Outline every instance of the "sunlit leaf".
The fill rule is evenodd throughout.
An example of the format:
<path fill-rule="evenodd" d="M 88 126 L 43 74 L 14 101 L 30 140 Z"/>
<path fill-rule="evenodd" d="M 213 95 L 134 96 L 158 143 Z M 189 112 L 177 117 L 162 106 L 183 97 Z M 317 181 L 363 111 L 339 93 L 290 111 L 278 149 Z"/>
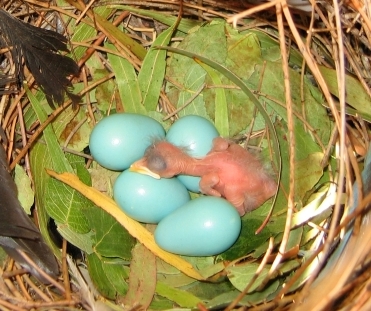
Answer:
<path fill-rule="evenodd" d="M 222 87 L 217 87 L 215 90 L 215 113 L 214 118 L 215 126 L 221 136 L 225 137 L 229 137 L 229 124 L 228 109 L 226 95 Z M 217 86 L 222 84 L 221 80 L 217 72 L 208 66 L 200 63 L 201 67 L 207 72 L 214 84 Z"/>
<path fill-rule="evenodd" d="M 142 104 L 148 111 L 152 111 L 156 110 L 161 89 L 162 89 L 166 66 L 166 51 L 155 49 L 151 47 L 146 56 L 144 60 L 140 71 L 138 75 L 138 82 L 142 97 Z M 173 25 L 159 35 L 153 43 L 155 45 L 168 45 L 173 34 L 175 25 Z"/>
<path fill-rule="evenodd" d="M 142 103 L 142 98 L 140 90 L 136 73 L 134 68 L 132 64 L 126 59 L 112 54 L 108 54 L 108 58 L 115 74 L 117 84 L 119 93 L 126 112 L 135 113 L 146 114 L 146 110 Z M 106 45 L 113 49 L 115 48 L 111 45 Z"/>

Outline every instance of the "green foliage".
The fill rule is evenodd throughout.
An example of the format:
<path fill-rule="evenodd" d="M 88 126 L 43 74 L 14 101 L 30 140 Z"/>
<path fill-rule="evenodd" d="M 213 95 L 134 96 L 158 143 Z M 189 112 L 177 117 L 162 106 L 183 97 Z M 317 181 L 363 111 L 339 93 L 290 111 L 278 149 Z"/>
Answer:
<path fill-rule="evenodd" d="M 260 142 L 264 149 L 262 156 L 268 160 L 270 141 L 272 142 L 275 165 L 274 169 L 279 170 L 282 162 L 280 185 L 272 216 L 260 234 L 254 234 L 263 222 L 272 204 L 272 200 L 242 218 L 242 229 L 239 239 L 229 250 L 215 257 L 185 258 L 205 276 L 212 277 L 209 283 L 196 281 L 160 260 L 132 238 L 114 219 L 73 189 L 49 177 L 45 172 L 46 168 L 61 172 L 74 172 L 85 183 L 111 195 L 111 187 L 117 175 L 94 164 L 88 171 L 82 158 L 65 154 L 60 145 L 79 152 L 88 144 L 91 126 L 87 121 L 68 143 L 67 138 L 74 126 L 86 118 L 85 111 L 76 112 L 69 108 L 48 126 L 31 151 L 31 166 L 34 174 L 36 199 L 42 233 L 48 239 L 47 228 L 48 218 L 53 217 L 62 236 L 85 252 L 90 275 L 96 287 L 107 298 L 114 299 L 118 297 L 128 305 L 140 301 L 143 306 L 153 309 L 170 309 L 176 304 L 184 308 L 193 308 L 201 300 L 209 308 L 222 308 L 234 300 L 253 278 L 272 236 L 275 248 L 281 241 L 286 219 L 287 197 L 289 190 L 289 144 L 287 134 L 287 115 L 280 50 L 277 42 L 266 34 L 258 31 L 245 31 L 241 33 L 219 20 L 202 25 L 193 21 L 181 20 L 180 30 L 188 33 L 171 53 L 156 47 L 171 45 L 170 40 L 175 30 L 171 27 L 159 35 L 148 52 L 138 48 L 137 52 L 144 58 L 139 74 L 127 59 L 108 53 L 107 59 L 116 78 L 99 86 L 90 95 L 97 100 L 97 120 L 106 114 L 112 102 L 112 96 L 116 89 L 126 112 L 146 114 L 160 121 L 168 129 L 171 121 L 163 122 L 163 115 L 156 110 L 165 75 L 170 78 L 165 85 L 165 93 L 176 108 L 182 108 L 178 115 L 196 114 L 213 121 L 222 135 L 231 136 L 245 134 L 247 130 L 258 131 L 268 129 Z M 299 212 L 306 210 L 316 213 L 323 202 L 323 193 L 319 200 L 311 195 L 311 191 L 324 177 L 320 163 L 324 151 L 322 147 L 328 144 L 332 125 L 323 106 L 321 94 L 306 75 L 302 86 L 300 73 L 291 67 L 289 72 L 295 116 L 295 150 L 296 182 L 295 195 L 298 211 L 294 216 L 288 247 L 307 251 L 310 239 L 316 235 L 305 226 L 310 217 Z M 295 258 L 284 263 L 264 286 L 259 286 L 266 277 L 271 266 L 267 265 L 240 304 L 246 306 L 260 303 L 277 292 L 290 274 L 303 262 Z M 32 106 L 26 117 L 28 127 L 37 119 L 44 123 L 47 113 L 44 97 L 28 93 Z M 94 56 L 89 61 L 93 83 L 109 73 Z M 75 30 L 74 41 L 83 40 L 93 37 L 92 27 L 81 23 Z M 140 10 L 141 14 L 157 18 L 166 24 L 174 25 L 174 18 L 150 11 Z M 293 49 L 290 53 L 290 65 L 301 65 L 300 55 Z M 99 21 L 111 11 L 108 7 L 99 9 Z M 126 40 L 115 27 L 114 35 L 120 40 Z M 86 49 L 80 47 L 77 51 L 80 58 Z M 115 52 L 114 45 L 107 43 L 105 47 Z M 247 259 L 238 264 L 232 262 L 243 257 Z M 130 273 L 123 263 L 130 262 Z M 311 221 L 318 223 L 323 220 L 319 217 Z M 49 241 L 57 255 L 59 250 Z M 201 92 L 189 103 L 196 92 Z"/>
<path fill-rule="evenodd" d="M 124 273 L 121 266 L 114 267 L 111 277 L 108 273 L 106 259 L 115 257 L 127 260 L 131 259 L 131 249 L 134 244 L 134 239 L 112 218 L 75 190 L 46 175 L 45 169 L 50 169 L 61 172 L 67 171 L 76 173 L 82 181 L 89 185 L 91 181 L 90 175 L 84 166 L 84 159 L 75 155 L 64 155 L 57 139 L 72 120 L 80 122 L 84 115 L 74 113 L 73 109 L 67 109 L 58 117 L 53 126 L 49 125 L 45 130 L 41 140 L 33 147 L 31 154 L 31 165 L 36 185 L 35 189 L 41 230 L 58 257 L 60 252 L 50 239 L 48 234 L 44 234 L 48 231 L 48 217 L 53 218 L 56 223 L 58 232 L 67 240 L 87 253 L 89 257 L 88 263 L 93 263 L 95 267 L 89 267 L 89 271 L 93 271 L 91 277 L 96 284 L 110 277 L 111 282 L 106 282 L 104 289 L 108 296 L 125 294 L 122 288 L 115 285 L 114 278 L 120 278 L 120 273 Z M 40 120 L 45 122 L 46 116 L 37 97 L 28 93 L 33 108 Z M 105 275 L 101 276 L 98 271 L 105 271 Z M 87 133 L 81 130 L 81 135 L 89 135 Z M 85 141 L 87 137 L 79 137 Z M 113 239 L 112 235 L 118 238 Z"/>
<path fill-rule="evenodd" d="M 106 297 L 113 300 L 116 299 L 117 295 L 125 295 L 127 291 L 128 286 L 125 280 L 127 277 L 127 272 L 124 266 L 120 264 L 115 264 L 107 263 L 103 261 L 95 254 L 91 254 L 87 256 L 88 269 L 89 273 L 92 278 L 95 285 L 100 292 Z"/>
<path fill-rule="evenodd" d="M 29 177 L 22 168 L 18 165 L 16 165 L 15 169 L 15 173 L 14 180 L 18 190 L 18 199 L 26 213 L 30 215 L 31 213 L 31 208 L 34 202 L 34 192 L 31 186 L 31 181 Z"/>

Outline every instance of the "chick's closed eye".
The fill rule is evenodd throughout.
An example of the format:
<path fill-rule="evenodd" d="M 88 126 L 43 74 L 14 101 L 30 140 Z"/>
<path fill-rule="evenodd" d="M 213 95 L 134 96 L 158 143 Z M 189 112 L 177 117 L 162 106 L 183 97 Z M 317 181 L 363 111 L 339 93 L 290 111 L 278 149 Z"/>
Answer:
<path fill-rule="evenodd" d="M 161 155 L 154 152 L 153 153 L 149 153 L 147 156 L 147 164 L 149 169 L 154 172 L 158 173 L 163 171 L 167 169 L 167 164 L 164 157 Z"/>

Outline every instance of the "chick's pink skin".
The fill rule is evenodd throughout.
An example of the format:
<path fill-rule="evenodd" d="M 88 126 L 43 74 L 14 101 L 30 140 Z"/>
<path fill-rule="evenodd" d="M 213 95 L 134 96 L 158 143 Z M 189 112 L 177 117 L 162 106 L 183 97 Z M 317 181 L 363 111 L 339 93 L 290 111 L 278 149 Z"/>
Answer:
<path fill-rule="evenodd" d="M 144 157 L 132 165 L 132 170 L 139 170 L 144 168 L 164 178 L 169 178 L 181 174 L 202 177 L 199 185 L 202 193 L 209 195 L 226 198 L 229 202 L 235 206 L 241 216 L 247 212 L 256 209 L 268 199 L 273 196 L 276 190 L 276 183 L 264 170 L 262 165 L 258 159 L 239 145 L 220 137 L 213 139 L 213 146 L 211 150 L 204 158 L 198 159 L 190 157 L 185 151 L 165 141 L 160 141 L 148 148 Z"/>

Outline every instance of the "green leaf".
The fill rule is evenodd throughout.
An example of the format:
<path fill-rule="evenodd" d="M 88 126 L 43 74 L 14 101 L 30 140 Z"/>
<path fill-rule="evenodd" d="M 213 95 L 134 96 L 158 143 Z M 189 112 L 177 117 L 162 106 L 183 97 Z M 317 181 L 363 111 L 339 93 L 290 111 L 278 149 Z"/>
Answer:
<path fill-rule="evenodd" d="M 137 77 L 135 70 L 131 63 L 127 59 L 109 53 L 108 58 L 112 67 L 112 69 L 115 74 L 117 84 L 119 93 L 126 112 L 146 114 L 146 110 L 142 103 L 142 99 Z M 114 50 L 114 45 L 105 45 Z"/>
<path fill-rule="evenodd" d="M 90 200 L 80 208 L 88 221 L 87 224 L 89 228 L 91 228 L 92 232 L 90 236 L 94 251 L 98 256 L 100 258 L 120 258 L 124 260 L 129 260 L 131 257 L 131 253 L 132 249 L 135 244 L 135 239 L 110 215 L 94 204 Z M 88 185 L 91 185 L 91 176 L 89 172 L 85 167 L 85 163 L 83 158 L 73 155 L 68 155 L 67 157 L 73 168 L 75 170 L 81 181 Z M 100 172 L 104 171 L 110 174 L 106 169 L 101 169 Z M 101 174 L 99 178 L 103 178 Z M 90 254 L 92 251 L 88 250 Z M 115 171 L 113 174 L 117 174 Z M 116 237 L 113 240 L 112 237 Z"/>
<path fill-rule="evenodd" d="M 233 289 L 233 285 L 227 280 L 224 280 L 224 281 L 216 283 L 204 282 L 200 282 L 198 281 L 193 283 L 188 286 L 181 288 L 186 290 L 190 293 L 198 297 L 204 301 L 208 301 L 214 297 L 219 295 L 225 292 L 231 291 Z"/>
<path fill-rule="evenodd" d="M 77 112 L 73 111 L 74 115 L 65 115 L 66 118 L 64 120 L 66 123 L 65 127 L 58 137 L 59 144 L 69 149 L 74 151 L 81 152 L 85 147 L 89 145 L 89 140 L 91 131 L 91 127 L 86 120 L 86 111 L 83 109 L 79 109 Z M 67 138 L 69 143 L 66 145 Z M 69 120 L 70 116 L 73 119 Z M 69 136 L 73 133 L 72 137 Z"/>
<path fill-rule="evenodd" d="M 245 264 L 228 267 L 226 269 L 230 281 L 238 290 L 243 291 L 250 282 L 254 277 L 257 270 L 260 264 L 254 263 Z M 248 293 L 252 292 L 259 287 L 263 280 L 265 279 L 269 272 L 269 267 L 264 267 L 259 275 L 249 290 Z"/>
<path fill-rule="evenodd" d="M 84 251 L 89 255 L 97 255 L 87 262 L 90 270 L 90 264 L 94 265 L 91 269 L 95 271 L 93 278 L 99 281 L 108 279 L 111 288 L 106 295 L 110 295 L 112 289 L 119 295 L 123 295 L 126 293 L 128 286 L 122 279 L 127 277 L 125 270 L 122 270 L 122 264 L 117 263 L 118 259 L 130 260 L 131 256 L 131 251 L 136 240 L 110 215 L 92 203 L 91 201 L 84 198 L 87 201 L 79 208 L 86 217 L 87 220 L 79 225 L 84 224 L 90 231 L 84 235 L 70 229 L 72 221 L 68 220 L 68 226 L 58 224 L 58 231 L 69 241 Z M 73 155 L 68 155 L 67 157 L 76 173 L 82 181 L 89 185 L 91 184 L 91 177 L 88 171 L 85 167 L 85 163 L 83 158 Z M 103 293 L 106 293 L 106 289 L 103 289 Z"/>
<path fill-rule="evenodd" d="M 215 126 L 221 136 L 225 137 L 229 137 L 229 122 L 227 102 L 225 91 L 223 87 L 219 87 L 215 89 L 215 114 L 214 118 L 215 122 Z M 204 64 L 200 63 L 201 67 L 207 72 L 213 82 L 214 85 L 218 85 L 221 86 L 222 82 L 218 74 L 215 70 L 208 66 Z"/>
<path fill-rule="evenodd" d="M 17 193 L 18 199 L 21 205 L 28 215 L 32 214 L 31 213 L 31 208 L 34 202 L 34 192 L 31 187 L 31 181 L 29 177 L 21 166 L 17 165 L 15 167 L 15 173 L 14 180 L 18 190 Z"/>
<path fill-rule="evenodd" d="M 192 64 L 189 68 L 184 78 L 184 89 L 179 92 L 175 87 L 173 90 L 174 94 L 169 94 L 169 98 L 176 97 L 173 101 L 177 103 L 177 108 L 184 107 L 198 90 L 201 88 L 204 83 L 205 79 L 206 72 L 200 66 L 196 64 Z M 202 96 L 198 95 L 195 99 L 179 112 L 179 116 L 184 116 L 189 114 L 193 114 L 205 117 L 205 118 L 209 119 L 205 108 L 205 104 Z"/>
<path fill-rule="evenodd" d="M 313 140 L 314 134 L 318 137 L 320 141 L 315 143 L 326 145 L 329 141 L 332 128 L 332 124 L 329 118 L 326 110 L 323 106 L 323 101 L 319 102 L 317 100 L 321 99 L 318 89 L 313 87 L 309 79 L 305 77 L 303 87 L 301 84 L 301 78 L 299 73 L 289 68 L 291 92 L 294 112 L 303 118 L 299 119 L 295 117 L 295 124 L 303 125 L 303 120 L 309 123 L 314 130 L 305 130 L 313 136 L 311 140 Z M 264 95 L 260 96 L 261 101 L 267 105 L 267 111 L 271 114 L 276 114 L 281 119 L 287 122 L 287 110 L 285 104 L 285 93 L 283 81 L 283 72 L 281 62 L 264 62 L 260 61 L 255 63 L 253 74 L 248 78 L 247 83 L 252 89 L 259 89 Z M 301 88 L 303 91 L 304 102 L 301 101 Z M 299 140 L 296 144 L 302 144 L 303 142 Z M 296 131 L 295 138 L 296 140 Z"/>
<path fill-rule="evenodd" d="M 278 268 L 279 274 L 285 274 L 289 273 L 300 266 L 301 264 L 301 260 L 288 260 L 290 261 L 283 262 Z"/>
<path fill-rule="evenodd" d="M 90 231 L 90 227 L 82 211 L 86 204 L 90 204 L 88 200 L 78 192 L 62 183 L 54 179 L 50 178 L 46 183 L 45 196 L 44 200 L 48 214 L 58 223 L 63 226 L 67 226 L 77 233 L 86 233 Z"/>
<path fill-rule="evenodd" d="M 279 281 L 274 281 L 261 292 L 256 292 L 246 295 L 240 300 L 239 305 L 244 306 L 253 306 L 264 302 L 265 301 L 269 301 L 274 298 L 275 293 L 279 287 L 280 283 Z M 236 299 L 240 295 L 239 291 L 233 290 L 235 291 L 229 291 L 215 297 L 208 302 L 205 306 L 208 310 L 215 310 L 224 309 Z"/>
<path fill-rule="evenodd" d="M 345 78 L 346 98 L 346 102 L 354 108 L 356 113 L 360 114 L 370 121 L 371 119 L 370 109 L 369 105 L 370 101 L 370 97 L 364 89 L 358 79 L 348 74 Z M 318 66 L 321 72 L 331 93 L 338 97 L 338 87 L 336 70 L 322 66 Z"/>
<path fill-rule="evenodd" d="M 248 214 L 242 218 L 242 226 L 240 236 L 235 244 L 229 249 L 223 253 L 217 256 L 224 260 L 233 260 L 240 257 L 244 256 L 250 253 L 261 246 L 264 242 L 268 240 L 270 236 L 274 234 L 266 227 L 260 234 L 255 234 L 255 232 L 261 225 L 264 220 L 264 216 L 260 217 L 255 216 Z"/>
<path fill-rule="evenodd" d="M 175 16 L 160 12 L 151 10 L 145 10 L 136 8 L 132 6 L 120 5 L 108 5 L 108 7 L 119 9 L 127 10 L 127 11 L 136 13 L 141 15 L 144 16 L 152 18 L 166 25 L 170 26 L 176 23 L 177 17 Z M 188 33 L 187 32 L 194 27 L 203 23 L 195 20 L 190 19 L 182 18 L 176 30 L 180 30 L 184 33 Z"/>
<path fill-rule="evenodd" d="M 209 278 L 212 277 L 217 274 L 223 271 L 225 267 L 223 262 L 217 262 L 217 263 L 209 265 L 205 268 L 203 268 L 200 272 L 205 278 Z"/>
<path fill-rule="evenodd" d="M 96 287 L 102 295 L 110 299 L 116 299 L 117 295 L 122 296 L 126 294 L 128 288 L 127 284 L 125 280 L 127 277 L 127 273 L 125 269 L 122 265 L 118 265 L 107 263 L 105 263 L 94 253 L 87 256 L 88 268 L 89 273 Z"/>
<path fill-rule="evenodd" d="M 85 208 L 92 205 L 92 203 L 77 191 L 66 185 L 50 177 L 46 182 L 45 196 L 44 200 L 48 214 L 60 225 L 58 226 L 68 227 L 76 233 L 84 234 L 90 232 L 90 227 L 82 211 Z M 84 163 L 82 158 L 72 154 L 68 156 L 71 163 L 69 162 L 71 168 L 74 169 L 84 183 L 90 184 L 90 176 L 87 172 L 87 170 L 78 166 L 79 163 Z M 73 239 L 68 241 L 75 244 Z M 90 244 L 90 240 L 86 243 Z M 65 157 L 66 161 L 67 157 Z"/>
<path fill-rule="evenodd" d="M 158 104 L 158 101 L 163 83 L 165 73 L 166 63 L 166 51 L 162 50 L 155 49 L 151 47 L 146 56 L 144 60 L 140 71 L 138 75 L 138 81 L 142 96 L 142 103 L 145 108 L 149 111 L 155 111 Z M 174 31 L 174 25 L 173 25 L 159 35 L 154 42 L 153 45 L 162 45 L 167 46 L 169 43 Z"/>
<path fill-rule="evenodd" d="M 113 217 L 98 207 L 94 206 L 90 208 L 86 208 L 83 210 L 88 220 L 90 226 L 94 231 L 93 237 L 94 245 L 94 251 L 101 257 L 116 257 L 127 260 L 131 259 L 131 253 L 132 249 L 135 244 L 135 240 Z"/>
<path fill-rule="evenodd" d="M 110 22 L 108 21 L 103 17 L 95 13 L 95 17 L 97 20 L 108 33 L 116 40 L 129 49 L 139 60 L 143 60 L 145 57 L 147 52 L 145 48 L 139 43 L 126 33 L 122 31 L 115 26 Z"/>
<path fill-rule="evenodd" d="M 61 173 L 64 172 L 73 172 L 72 168 L 69 164 L 64 155 L 61 149 L 54 131 L 51 125 L 49 125 L 44 129 L 43 136 L 45 140 L 49 153 L 52 163 L 52 168 L 56 171 Z M 42 108 L 39 100 L 27 89 L 27 95 L 34 110 L 37 116 L 41 123 L 45 122 L 47 118 L 46 114 Z"/>
<path fill-rule="evenodd" d="M 176 103 L 177 108 L 182 108 L 187 103 L 189 104 L 179 112 L 179 116 L 194 114 L 210 119 L 205 107 L 204 97 L 202 93 L 195 98 L 191 103 L 188 103 L 195 93 L 201 91 L 205 81 L 206 72 L 202 67 L 191 59 L 177 54 L 169 54 L 169 65 L 167 69 L 167 75 L 170 81 L 167 85 L 167 94 L 171 102 Z M 202 55 L 210 55 L 211 58 L 217 61 L 224 62 L 227 56 L 226 36 L 224 23 L 220 21 L 214 21 L 201 27 L 195 27 L 191 32 L 179 45 L 180 48 L 189 50 Z"/>
<path fill-rule="evenodd" d="M 267 60 L 274 61 L 280 61 L 281 57 L 281 51 L 279 45 L 279 41 L 277 40 L 278 36 L 278 31 L 273 30 L 271 29 L 267 31 L 258 29 L 250 29 L 241 32 L 242 34 L 246 33 L 253 33 L 258 37 L 261 48 L 262 57 Z M 301 53 L 297 50 L 295 48 L 291 47 L 289 51 L 289 65 L 294 66 L 301 67 L 302 65 L 303 57 Z"/>
<path fill-rule="evenodd" d="M 232 32 L 227 39 L 228 47 L 228 54 L 225 63 L 226 67 L 230 70 L 235 74 L 245 80 L 249 79 L 253 72 L 255 71 L 254 66 L 255 64 L 260 62 L 263 58 L 262 54 L 262 50 L 260 42 L 258 38 L 254 33 L 250 32 L 243 34 Z"/>
<path fill-rule="evenodd" d="M 90 231 L 86 233 L 78 233 L 74 231 L 68 226 L 66 226 L 57 222 L 56 221 L 57 229 L 57 230 L 61 235 L 64 238 L 69 242 L 75 246 L 88 254 L 92 254 L 93 252 L 92 237 L 92 231 Z"/>
<path fill-rule="evenodd" d="M 287 128 L 285 123 L 276 121 L 275 128 L 277 132 L 282 152 L 281 154 L 282 164 L 282 174 L 281 185 L 283 192 L 280 191 L 277 198 L 276 208 L 275 212 L 278 213 L 282 212 L 285 213 L 287 204 L 287 198 L 285 193 L 288 193 L 290 184 L 289 173 L 289 145 L 287 139 Z M 313 159 L 317 159 L 316 155 L 321 149 L 313 140 L 311 135 L 307 132 L 299 122 L 295 122 L 295 141 L 296 139 L 295 157 L 297 162 L 304 161 L 308 158 L 309 155 L 313 154 Z M 295 192 L 295 201 L 302 204 L 303 196 L 307 188 L 305 184 L 305 177 L 307 174 L 306 170 L 295 173 L 295 178 L 299 180 L 296 189 L 299 193 Z M 320 174 L 321 170 L 316 163 L 307 162 L 308 166 L 313 178 L 311 181 L 312 185 L 317 182 L 318 182 L 322 174 Z M 301 208 L 300 204 L 297 208 Z"/>
<path fill-rule="evenodd" d="M 229 26 L 225 27 L 231 32 L 227 38 L 227 58 L 223 64 L 232 72 L 244 80 L 250 77 L 254 71 L 254 67 L 261 59 L 261 48 L 257 36 L 252 33 L 242 35 L 230 30 Z M 254 105 L 244 93 L 240 90 L 233 88 L 236 85 L 219 73 L 220 79 L 219 84 L 232 87 L 224 90 L 228 107 L 229 129 L 229 135 L 234 136 L 245 130 L 252 119 L 253 121 L 255 112 Z M 215 99 L 216 93 L 214 89 L 207 88 L 204 93 L 206 105 L 209 115 L 213 116 L 216 110 Z M 263 120 L 261 129 L 265 128 L 264 120 Z"/>
<path fill-rule="evenodd" d="M 164 297 L 165 297 L 174 302 L 181 307 L 190 308 L 196 307 L 196 305 L 202 300 L 197 297 L 183 290 L 173 288 L 161 282 L 158 282 L 156 286 L 156 293 Z"/>
<path fill-rule="evenodd" d="M 308 155 L 304 160 L 296 161 L 295 166 L 295 193 L 301 198 L 316 185 L 323 174 L 323 169 L 322 171 L 321 162 L 324 155 L 320 152 L 315 152 L 317 153 L 312 153 Z"/>
<path fill-rule="evenodd" d="M 56 255 L 60 256 L 60 251 L 49 236 L 48 229 L 49 216 L 53 216 L 60 225 L 65 226 L 68 232 L 70 225 L 80 233 L 86 233 L 90 230 L 86 225 L 86 219 L 80 210 L 75 207 L 83 205 L 86 201 L 86 198 L 79 194 L 73 189 L 61 183 L 58 183 L 46 174 L 45 169 L 48 168 L 61 172 L 73 172 L 73 170 L 63 153 L 58 142 L 56 133 L 60 134 L 63 130 L 66 123 L 60 120 L 70 120 L 74 114 L 73 109 L 68 109 L 59 116 L 54 124 L 54 130 L 52 125 L 47 126 L 42 137 L 43 140 L 36 143 L 32 149 L 30 154 L 31 166 L 35 182 L 35 190 L 38 218 L 41 232 L 46 241 L 53 250 Z M 33 109 L 41 123 L 45 121 L 47 117 L 42 107 L 42 102 L 46 102 L 44 96 L 40 92 L 35 95 L 28 91 L 27 94 Z M 85 236 L 89 239 L 84 243 L 90 245 L 89 237 Z M 66 223 L 70 220 L 71 224 Z"/>
<path fill-rule="evenodd" d="M 129 287 L 127 283 L 127 280 L 129 276 L 129 268 L 121 264 L 111 263 L 109 261 L 105 261 L 103 257 L 101 260 L 103 264 L 102 265 L 104 269 L 104 272 L 110 282 L 115 288 L 117 291 L 117 295 L 121 296 L 125 295 L 127 292 Z"/>
<path fill-rule="evenodd" d="M 96 87 L 95 91 L 95 95 L 98 109 L 104 114 L 102 115 L 106 115 L 112 105 L 112 103 L 115 98 L 112 97 L 114 93 L 116 98 L 117 86 L 113 79 L 111 79 L 101 84 Z M 102 78 L 108 74 L 108 71 L 105 69 L 98 70 L 100 69 L 96 70 L 95 71 L 94 78 L 98 80 L 100 78 Z"/>
<path fill-rule="evenodd" d="M 83 22 L 76 26 L 75 23 L 75 19 L 70 19 L 69 17 L 65 21 L 68 26 L 68 34 L 72 35 L 70 39 L 71 42 L 91 42 L 96 36 L 97 32 L 96 28 L 89 25 Z M 73 48 L 73 53 L 71 56 L 75 59 L 79 60 L 83 57 L 88 47 L 77 46 Z M 107 18 L 112 12 L 114 10 L 105 6 L 100 7 L 95 9 L 95 13 L 99 14 L 103 18 Z"/>
<path fill-rule="evenodd" d="M 174 303 L 166 298 L 158 295 L 155 295 L 148 309 L 149 310 L 168 310 L 177 311 L 177 309 L 174 310 Z M 189 309 L 179 309 L 179 311 L 192 311 Z"/>
<path fill-rule="evenodd" d="M 195 279 L 191 278 L 187 276 L 182 273 L 178 272 L 177 274 L 169 274 L 171 275 L 165 274 L 158 274 L 157 276 L 157 280 L 170 287 L 175 288 L 179 287 L 186 286 L 195 282 Z"/>
<path fill-rule="evenodd" d="M 52 165 L 50 156 L 46 145 L 38 142 L 33 147 L 30 153 L 30 158 L 31 168 L 35 184 L 35 201 L 37 205 L 37 214 L 39 225 L 40 231 L 44 239 L 51 248 L 56 256 L 60 257 L 60 250 L 54 243 L 48 232 L 49 215 L 46 211 L 45 200 L 45 195 L 46 182 L 50 177 L 46 174 L 45 169 L 47 167 L 51 167 Z"/>
<path fill-rule="evenodd" d="M 296 247 L 299 247 L 302 239 L 303 231 L 303 227 L 297 227 L 299 228 L 292 229 L 289 236 L 286 247 L 286 250 L 289 250 Z"/>
<path fill-rule="evenodd" d="M 172 52 L 186 56 L 193 59 L 198 59 L 198 63 L 201 62 L 205 63 L 219 72 L 234 83 L 241 88 L 241 89 L 248 97 L 253 103 L 262 115 L 270 132 L 273 144 L 274 154 L 277 167 L 278 167 L 277 172 L 280 173 L 281 169 L 280 151 L 276 132 L 271 120 L 265 109 L 253 93 L 241 79 L 236 75 L 225 67 L 215 61 L 211 57 L 215 56 L 216 60 L 221 58 L 220 54 L 216 56 L 214 51 L 209 54 L 207 58 L 197 54 L 196 53 L 169 47 L 157 47 L 160 49 L 165 49 Z M 213 47 L 217 46 L 219 44 L 214 42 Z M 204 49 L 208 48 L 207 43 Z M 223 25 L 223 33 L 224 31 L 224 23 Z"/>
<path fill-rule="evenodd" d="M 187 51 L 172 48 L 168 47 L 157 47 L 159 48 L 168 50 L 194 59 L 198 59 L 198 62 L 202 62 L 217 70 L 226 77 L 242 89 L 242 90 L 249 98 L 252 101 L 263 117 L 270 132 L 274 153 L 274 158 L 276 166 L 276 171 L 278 175 L 278 180 L 280 180 L 281 168 L 281 159 L 280 152 L 279 143 L 276 131 L 270 118 L 265 109 L 252 92 L 247 86 L 240 78 L 223 66 L 217 63 L 212 60 L 195 54 Z"/>

